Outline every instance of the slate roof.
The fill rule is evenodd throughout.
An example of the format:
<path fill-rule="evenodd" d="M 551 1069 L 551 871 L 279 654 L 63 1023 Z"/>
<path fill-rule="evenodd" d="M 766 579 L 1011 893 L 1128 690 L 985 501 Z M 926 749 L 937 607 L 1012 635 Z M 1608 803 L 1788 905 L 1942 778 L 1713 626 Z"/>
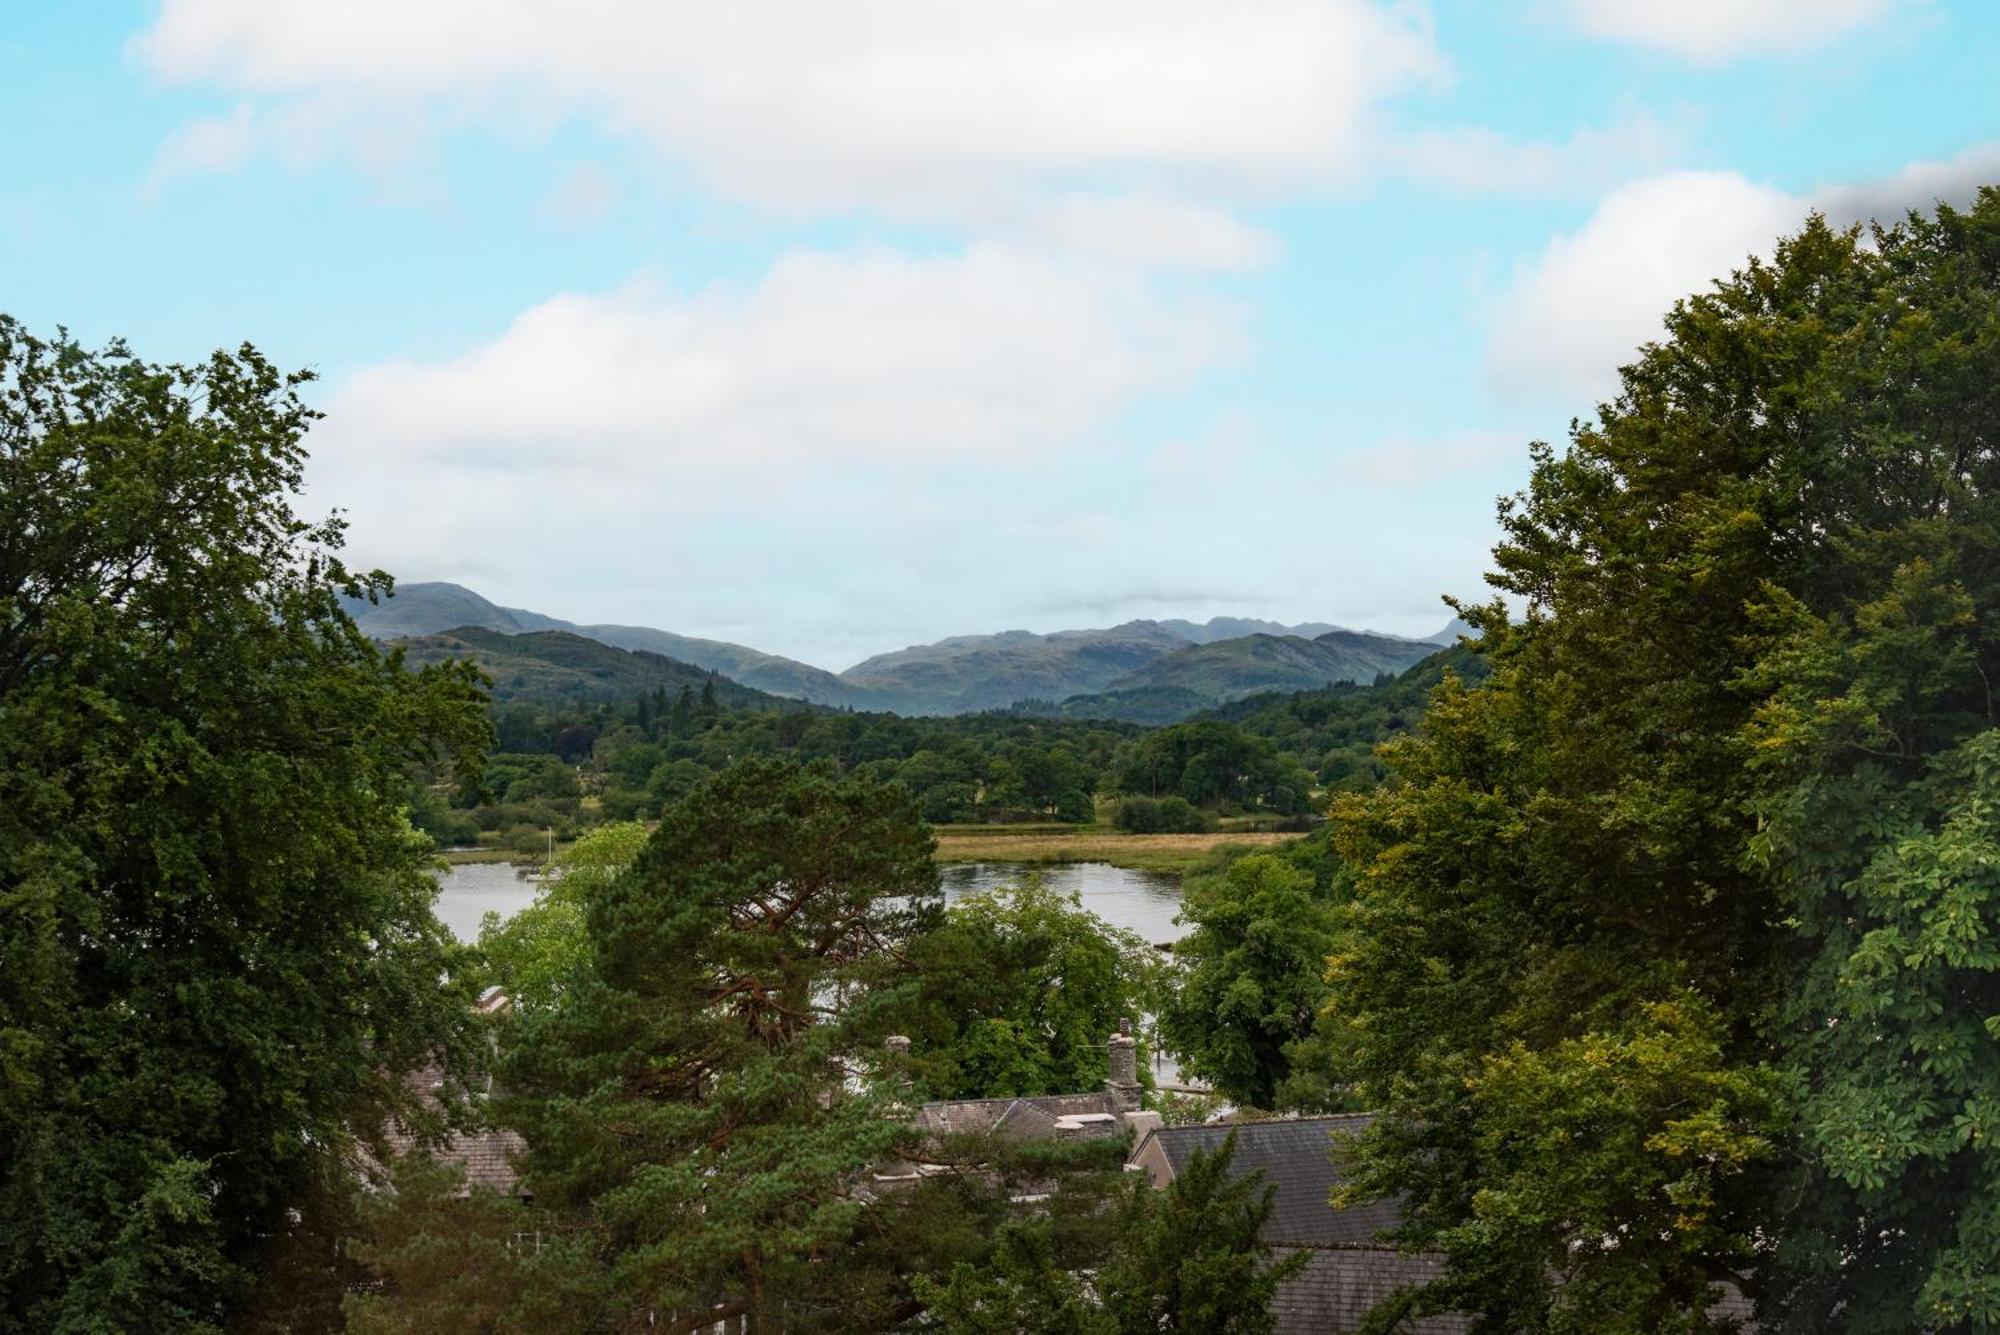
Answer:
<path fill-rule="evenodd" d="M 1400 1290 L 1434 1280 L 1442 1271 L 1442 1258 L 1434 1254 L 1407 1255 L 1373 1248 L 1300 1248 L 1308 1257 L 1305 1268 L 1279 1288 L 1270 1307 L 1278 1335 L 1322 1335 L 1359 1330 L 1371 1309 Z M 1398 1335 L 1467 1335 L 1473 1322 L 1456 1312 L 1406 1320 L 1397 1327 Z"/>
<path fill-rule="evenodd" d="M 519 1175 L 515 1163 L 526 1148 L 523 1138 L 512 1130 L 496 1129 L 474 1134 L 453 1136 L 436 1156 L 442 1161 L 464 1165 L 467 1189 L 484 1189 L 513 1195 L 519 1188 Z"/>
<path fill-rule="evenodd" d="M 1399 1206 L 1393 1199 L 1337 1211 L 1329 1203 L 1330 1193 L 1344 1178 L 1334 1159 L 1335 1135 L 1350 1135 L 1365 1129 L 1372 1119 L 1366 1114 L 1231 1124 L 1209 1124 L 1160 1128 L 1150 1134 L 1179 1176 L 1195 1151 L 1218 1151 L 1233 1130 L 1238 1138 L 1231 1166 L 1232 1179 L 1260 1169 L 1274 1190 L 1272 1214 L 1264 1230 L 1265 1240 L 1274 1244 L 1313 1247 L 1377 1246 L 1376 1235 L 1400 1221 Z"/>
<path fill-rule="evenodd" d="M 929 1102 L 923 1105 L 913 1121 L 921 1131 L 934 1135 L 1003 1132 L 1026 1138 L 1051 1134 L 1058 1119 L 1083 1115 L 1116 1115 L 1117 1111 L 1112 1094 L 1107 1092 Z M 1114 1122 L 1113 1129 L 1123 1124 Z"/>

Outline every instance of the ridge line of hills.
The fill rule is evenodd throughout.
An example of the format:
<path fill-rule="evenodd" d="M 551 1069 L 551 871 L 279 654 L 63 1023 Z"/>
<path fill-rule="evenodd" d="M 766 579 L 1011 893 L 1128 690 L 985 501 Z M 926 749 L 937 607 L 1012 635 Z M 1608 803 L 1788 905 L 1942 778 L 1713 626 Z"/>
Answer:
<path fill-rule="evenodd" d="M 1309 689 L 1397 674 L 1457 639 L 1458 622 L 1427 639 L 1416 640 L 1316 623 L 1291 626 L 1240 618 L 1215 618 L 1207 623 L 1138 620 L 1109 628 L 958 636 L 873 656 L 839 674 L 745 646 L 639 626 L 575 623 L 526 609 L 503 607 L 456 583 L 411 583 L 380 604 L 351 599 L 347 609 L 366 634 L 406 645 L 413 663 L 469 655 L 486 666 L 500 698 L 555 695 L 596 699 L 700 685 L 715 673 L 721 703 L 778 705 L 787 699 L 823 706 L 914 715 L 946 715 L 1006 709 L 1066 716 L 1166 723 L 1219 704 L 1267 691 Z"/>

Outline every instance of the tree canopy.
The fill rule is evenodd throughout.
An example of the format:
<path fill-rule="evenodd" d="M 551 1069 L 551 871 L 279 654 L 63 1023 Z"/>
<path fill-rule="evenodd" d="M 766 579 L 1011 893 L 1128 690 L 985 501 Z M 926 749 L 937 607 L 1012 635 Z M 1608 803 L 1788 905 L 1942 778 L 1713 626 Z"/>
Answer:
<path fill-rule="evenodd" d="M 913 1041 L 913 1068 L 926 1092 L 939 1098 L 971 1098 L 1062 1093 L 1100 1089 L 1106 1076 L 1106 1041 L 1121 1021 L 1151 1011 L 1156 969 L 1150 944 L 1107 925 L 1080 906 L 1031 879 L 1001 892 L 971 896 L 950 906 L 938 921 L 910 942 L 909 956 L 916 973 L 912 1002 L 902 1026 Z"/>
<path fill-rule="evenodd" d="M 1174 949 L 1175 967 L 1160 1016 L 1161 1037 L 1181 1058 L 1183 1070 L 1208 1082 L 1226 1098 L 1256 1108 L 1275 1109 L 1291 1069 L 1295 1048 L 1311 1035 L 1326 999 L 1325 966 L 1336 947 L 1333 900 L 1318 889 L 1312 875 L 1278 854 L 1259 853 L 1236 860 L 1222 873 L 1190 879 L 1184 889 L 1182 919 L 1190 928 Z"/>
<path fill-rule="evenodd" d="M 723 773 L 668 810 L 633 866 L 587 897 L 588 965 L 556 1008 L 527 1014 L 503 1070 L 510 1118 L 529 1138 L 528 1179 L 541 1202 L 587 1212 L 598 1241 L 591 1261 L 611 1271 L 614 1307 L 683 1318 L 725 1307 L 761 1323 L 793 1321 L 820 1302 L 816 1253 L 847 1241 L 869 1208 L 850 1180 L 909 1139 L 909 1127 L 884 1113 L 880 1090 L 853 1084 L 885 1037 L 883 1002 L 898 982 L 897 948 L 936 905 L 930 840 L 901 789 L 830 777 L 776 762 L 750 761 Z"/>
<path fill-rule="evenodd" d="M 1526 610 L 1472 609 L 1493 674 L 1477 693 L 1448 680 L 1434 695 L 1420 736 L 1392 748 L 1392 784 L 1336 806 L 1337 845 L 1358 870 L 1330 983 L 1364 1095 L 1385 1110 L 1366 1143 L 1358 1192 L 1406 1192 L 1408 1242 L 1446 1248 L 1453 1264 L 1427 1302 L 1482 1313 L 1482 1330 L 1719 1330 L 1711 1304 L 1729 1283 L 1754 1298 L 1766 1329 L 1985 1330 L 2000 1325 L 2000 1233 L 1989 1122 L 2000 1091 L 2000 913 L 1991 861 L 1995 677 L 2000 667 L 2000 196 L 1988 190 L 1969 213 L 1943 209 L 1873 233 L 1835 231 L 1819 219 L 1709 292 L 1684 301 L 1564 452 L 1537 446 L 1530 487 L 1505 505 L 1494 584 Z"/>
<path fill-rule="evenodd" d="M 297 395 L 305 376 L 282 374 L 249 347 L 190 366 L 149 365 L 119 345 L 92 353 L 61 337 L 45 342 L 0 316 L 0 1218 L 0 1329 L 38 1332 L 150 1328 L 220 1329 L 243 1309 L 257 1269 L 319 1186 L 342 1172 L 353 1138 L 395 1110 L 420 1123 L 401 1073 L 430 1062 L 458 1063 L 471 1000 L 459 950 L 432 914 L 426 843 L 402 817 L 410 767 L 446 752 L 473 758 L 487 740 L 476 683 L 463 665 L 410 674 L 355 630 L 338 599 L 386 586 L 342 568 L 338 522 L 310 523 L 293 512 L 310 412 Z"/>

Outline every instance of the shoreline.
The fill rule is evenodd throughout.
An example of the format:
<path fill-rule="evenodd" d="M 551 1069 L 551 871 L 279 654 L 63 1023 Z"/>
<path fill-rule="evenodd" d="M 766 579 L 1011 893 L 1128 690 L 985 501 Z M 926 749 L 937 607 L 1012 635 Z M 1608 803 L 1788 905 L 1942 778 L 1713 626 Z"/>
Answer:
<path fill-rule="evenodd" d="M 936 861 L 941 864 L 986 863 L 1049 864 L 1099 862 L 1130 870 L 1184 874 L 1208 861 L 1217 848 L 1274 848 L 1303 837 L 1298 833 L 1220 831 L 1189 834 L 1130 834 L 1073 828 L 1060 834 L 1045 827 L 1024 829 L 1023 833 L 999 833 L 992 827 L 964 830 L 935 826 L 937 841 Z"/>
<path fill-rule="evenodd" d="M 1226 831 L 1180 834 L 1130 834 L 1098 828 L 1046 824 L 1011 826 L 932 827 L 936 838 L 935 861 L 942 865 L 977 863 L 1016 863 L 1045 865 L 1098 862 L 1130 870 L 1182 874 L 1198 868 L 1220 848 L 1275 848 L 1303 837 L 1299 832 Z M 542 856 L 494 846 L 440 850 L 438 855 L 447 865 L 512 864 L 529 867 L 541 864 Z"/>

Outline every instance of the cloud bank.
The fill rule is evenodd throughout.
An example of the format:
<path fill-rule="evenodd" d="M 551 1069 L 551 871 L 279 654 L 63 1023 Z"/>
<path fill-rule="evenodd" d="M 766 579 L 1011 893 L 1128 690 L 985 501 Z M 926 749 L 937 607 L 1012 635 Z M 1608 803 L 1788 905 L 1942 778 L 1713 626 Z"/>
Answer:
<path fill-rule="evenodd" d="M 216 86 L 329 116 L 379 117 L 387 110 L 430 125 L 480 118 L 530 126 L 573 115 L 646 139 L 720 192 L 788 211 L 870 208 L 907 216 L 960 216 L 1024 186 L 1053 187 L 1088 171 L 1280 188 L 1336 175 L 1357 161 L 1370 108 L 1387 96 L 1442 75 L 1444 65 L 1420 10 L 1357 0 L 1269 0 L 1243 9 L 1193 0 L 1113 0 L 1082 6 L 1062 0 L 856 0 L 832 6 L 761 0 L 702 6 L 661 5 L 650 0 L 427 0 L 351 0 L 333 7 L 310 0 L 169 0 L 133 49 L 146 69 L 167 83 Z"/>

